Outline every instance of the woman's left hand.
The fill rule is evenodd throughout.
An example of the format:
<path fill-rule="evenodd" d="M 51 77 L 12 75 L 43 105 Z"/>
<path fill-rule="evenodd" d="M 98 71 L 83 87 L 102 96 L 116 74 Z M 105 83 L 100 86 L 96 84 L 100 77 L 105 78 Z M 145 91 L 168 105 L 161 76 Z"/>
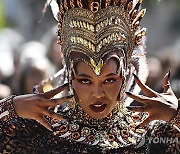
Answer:
<path fill-rule="evenodd" d="M 137 112 L 148 112 L 149 116 L 139 125 L 141 127 L 146 125 L 152 121 L 153 120 L 160 120 L 169 121 L 176 116 L 177 112 L 178 104 L 178 100 L 171 88 L 169 80 L 170 72 L 165 75 L 163 83 L 163 93 L 159 93 L 153 90 L 146 85 L 141 82 L 138 77 L 134 74 L 135 81 L 139 86 L 142 89 L 143 93 L 147 96 L 141 95 L 135 95 L 129 92 L 126 92 L 127 95 L 137 101 L 143 104 L 142 106 L 128 106 L 127 109 Z"/>

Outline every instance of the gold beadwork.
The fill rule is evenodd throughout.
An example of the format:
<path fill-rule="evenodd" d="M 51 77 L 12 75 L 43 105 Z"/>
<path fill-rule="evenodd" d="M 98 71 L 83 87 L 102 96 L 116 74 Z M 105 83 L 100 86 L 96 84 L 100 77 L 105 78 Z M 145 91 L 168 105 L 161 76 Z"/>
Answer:
<path fill-rule="evenodd" d="M 67 11 L 68 9 L 68 7 L 67 0 L 64 0 L 64 7 Z"/>
<path fill-rule="evenodd" d="M 133 6 L 133 2 L 131 2 L 133 1 L 129 2 L 127 6 L 127 10 L 130 11 L 131 10 Z"/>
<path fill-rule="evenodd" d="M 128 139 L 131 143 L 136 144 L 136 142 L 133 138 L 129 137 L 128 138 Z"/>
<path fill-rule="evenodd" d="M 101 32 L 101 29 L 103 29 L 107 27 L 112 25 L 113 28 L 114 24 L 122 27 L 122 28 L 126 25 L 128 25 L 130 29 L 132 41 L 128 42 L 132 42 L 129 47 L 131 48 L 129 51 L 133 50 L 134 46 L 133 42 L 138 45 L 139 44 L 137 40 L 137 38 L 133 37 L 134 32 L 138 29 L 139 25 L 138 26 L 137 21 L 140 21 L 142 17 L 143 17 L 145 13 L 145 9 L 138 11 L 140 6 L 142 2 L 142 0 L 138 0 L 140 1 L 134 3 L 132 0 L 131 1 L 123 0 L 104 0 L 106 1 L 98 0 L 87 0 L 87 3 L 81 0 L 70 0 L 63 0 L 65 1 L 60 1 L 59 8 L 60 10 L 58 18 L 61 23 L 65 13 L 65 12 L 71 8 L 76 8 L 74 9 L 81 8 L 85 8 L 85 4 L 87 5 L 88 3 L 88 8 L 86 5 L 86 9 L 91 11 L 91 13 L 87 12 L 84 19 L 84 16 L 81 21 L 80 19 L 84 11 L 80 10 L 78 15 L 80 18 L 78 18 L 78 22 L 77 23 L 77 19 L 74 18 L 74 23 L 70 22 L 70 27 L 72 28 L 76 28 L 89 30 L 93 32 Z M 90 19 L 87 18 L 91 18 L 94 22 L 102 18 L 95 17 L 94 19 L 92 18 L 95 14 L 99 14 L 99 10 L 100 11 L 105 8 L 111 10 L 107 7 L 115 7 L 111 9 L 115 9 L 119 8 L 122 10 L 117 14 L 121 16 L 121 18 L 117 18 L 117 15 L 112 15 L 115 13 L 111 13 L 109 20 L 108 18 L 100 21 L 102 22 L 96 22 L 92 23 L 88 21 Z M 140 36 L 138 36 L 138 40 L 141 40 Z M 98 48 L 95 44 L 95 49 L 99 49 Z M 60 35 L 61 31 L 60 29 L 58 35 Z M 85 18 L 89 19 L 88 20 L 84 21 Z M 110 43 L 110 39 L 108 39 L 108 43 Z M 65 37 L 60 37 L 60 39 L 62 39 Z M 77 6 L 74 6 L 76 2 Z M 106 13 L 105 9 L 103 12 Z M 83 33 L 88 36 L 88 32 L 87 34 Z M 127 29 L 125 31 L 129 29 L 127 27 Z M 93 52 L 96 50 L 92 50 Z M 97 50 L 98 52 L 99 54 L 99 50 Z M 94 15 L 90 14 L 93 13 Z M 114 39 L 117 40 L 117 38 Z M 62 40 L 58 40 L 61 41 L 63 41 Z"/>
<path fill-rule="evenodd" d="M 93 25 L 90 25 L 90 29 L 93 33 L 95 30 L 95 29 Z"/>
<path fill-rule="evenodd" d="M 145 133 L 145 130 L 143 129 L 136 129 L 137 134 L 138 133 L 142 133 L 140 134 Z"/>
<path fill-rule="evenodd" d="M 103 61 L 104 60 L 100 59 L 97 65 L 96 62 L 91 58 L 90 57 L 90 62 L 93 67 L 95 73 L 99 76 L 100 74 L 100 72 L 103 66 Z"/>
<path fill-rule="evenodd" d="M 139 3 L 142 3 L 143 1 L 144 0 L 139 0 Z"/>
<path fill-rule="evenodd" d="M 63 14 L 64 14 L 63 5 L 61 2 L 60 7 L 60 13 Z"/>
<path fill-rule="evenodd" d="M 142 9 L 141 17 L 145 17 L 144 16 L 146 12 L 146 9 Z"/>
<path fill-rule="evenodd" d="M 127 0 L 121 0 L 121 2 L 124 6 L 127 2 Z"/>
<path fill-rule="evenodd" d="M 83 8 L 82 1 L 81 0 L 77 0 L 77 5 L 81 8 Z"/>
<path fill-rule="evenodd" d="M 105 7 L 108 7 L 110 4 L 111 0 L 106 0 Z"/>
<path fill-rule="evenodd" d="M 88 23 L 88 22 L 77 20 L 71 20 L 69 26 L 72 28 L 83 28 L 91 31 L 94 32 L 94 26 Z"/>
<path fill-rule="evenodd" d="M 87 29 L 87 26 L 85 22 L 83 22 L 83 28 Z"/>
<path fill-rule="evenodd" d="M 146 28 L 142 28 L 142 29 L 136 32 L 135 35 L 142 38 L 142 37 L 146 35 L 146 31 L 147 29 Z"/>
<path fill-rule="evenodd" d="M 137 15 L 133 22 L 132 21 L 132 26 L 136 21 L 141 20 L 142 16 L 143 18 L 146 12 L 146 9 L 142 9 Z"/>
<path fill-rule="evenodd" d="M 99 11 L 100 7 L 100 3 L 98 2 L 91 2 L 90 6 L 90 10 L 95 13 L 95 12 Z"/>
<path fill-rule="evenodd" d="M 70 5 L 73 9 L 75 7 L 74 2 L 74 0 L 70 0 Z"/>

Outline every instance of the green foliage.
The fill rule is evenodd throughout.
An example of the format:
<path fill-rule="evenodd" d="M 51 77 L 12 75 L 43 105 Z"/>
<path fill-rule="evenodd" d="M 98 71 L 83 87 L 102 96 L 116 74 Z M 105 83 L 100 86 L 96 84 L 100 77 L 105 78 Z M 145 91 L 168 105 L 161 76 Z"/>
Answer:
<path fill-rule="evenodd" d="M 0 2 L 0 29 L 1 29 L 7 26 L 5 16 L 3 7 L 2 2 L 1 0 Z"/>

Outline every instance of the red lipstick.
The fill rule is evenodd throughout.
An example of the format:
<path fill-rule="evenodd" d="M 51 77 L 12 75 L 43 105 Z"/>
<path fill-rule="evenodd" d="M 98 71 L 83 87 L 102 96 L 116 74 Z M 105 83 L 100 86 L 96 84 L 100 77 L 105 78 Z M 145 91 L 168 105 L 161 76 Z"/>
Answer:
<path fill-rule="evenodd" d="M 107 105 L 102 102 L 97 102 L 91 105 L 90 106 L 91 110 L 93 110 L 95 112 L 101 112 L 105 110 L 106 106 Z"/>

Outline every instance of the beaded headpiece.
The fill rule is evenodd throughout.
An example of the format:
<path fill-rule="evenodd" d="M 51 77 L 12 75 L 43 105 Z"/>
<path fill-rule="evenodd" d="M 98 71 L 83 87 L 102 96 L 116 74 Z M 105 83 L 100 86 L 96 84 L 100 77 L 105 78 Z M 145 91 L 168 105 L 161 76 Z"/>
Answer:
<path fill-rule="evenodd" d="M 145 9 L 140 10 L 142 0 L 49 0 L 54 16 L 58 21 L 58 43 L 62 46 L 62 50 L 67 68 L 69 82 L 71 83 L 73 76 L 76 72 L 74 67 L 77 62 L 82 61 L 88 64 L 93 70 L 99 76 L 103 67 L 111 57 L 116 58 L 119 64 L 117 72 L 123 76 L 126 84 L 121 90 L 124 95 L 124 90 L 131 91 L 138 93 L 140 89 L 135 83 L 132 76 L 132 72 L 138 75 L 141 81 L 145 81 L 148 74 L 145 53 L 145 40 L 146 28 L 140 28 L 140 22 L 146 11 Z M 101 147 L 116 148 L 126 146 L 136 142 L 137 138 L 141 137 L 141 133 L 129 124 L 133 122 L 133 114 L 123 110 L 125 108 L 120 106 L 124 103 L 117 103 L 119 106 L 112 111 L 112 113 L 102 120 L 93 119 L 86 115 L 82 109 L 77 103 L 75 106 L 69 106 L 70 110 L 67 108 L 63 109 L 64 116 L 71 120 L 67 122 L 62 122 L 53 126 L 57 129 L 56 134 L 58 134 L 62 137 L 79 142 L 83 141 L 84 142 L 93 145 L 100 145 Z M 144 116 L 139 114 L 137 119 L 143 120 Z M 131 103 L 131 101 L 126 98 L 125 102 Z"/>
<path fill-rule="evenodd" d="M 72 62 L 78 61 L 82 59 L 89 63 L 92 68 L 97 75 L 101 75 L 100 74 L 101 69 L 106 62 L 106 59 L 109 59 L 108 55 L 103 61 L 103 57 L 108 54 L 112 57 L 115 54 L 111 54 L 111 52 L 118 51 L 122 53 L 119 57 L 117 52 L 115 58 L 124 57 L 124 63 L 126 68 L 132 56 L 134 50 L 141 42 L 142 38 L 146 32 L 145 28 L 140 29 L 140 21 L 144 15 L 146 10 L 145 9 L 139 10 L 142 0 L 57 0 L 57 3 L 51 1 L 51 6 L 57 9 L 53 10 L 55 17 L 58 21 L 58 41 L 62 46 L 63 51 L 68 68 L 72 67 Z M 76 52 L 84 54 L 86 58 L 81 58 L 71 59 L 71 52 Z"/>
<path fill-rule="evenodd" d="M 148 74 L 145 52 L 145 40 L 146 28 L 140 28 L 140 22 L 143 16 L 145 15 L 146 9 L 141 9 L 141 5 L 143 0 L 48 0 L 47 3 L 51 5 L 52 11 L 56 20 L 58 21 L 58 43 L 61 44 L 63 53 L 65 58 L 65 63 L 67 67 L 68 79 L 71 80 L 74 72 L 74 64 L 80 61 L 87 63 L 94 71 L 98 75 L 100 76 L 101 70 L 108 60 L 113 57 L 117 59 L 119 63 L 119 67 L 116 73 L 122 73 L 126 80 L 126 90 L 131 91 L 135 91 L 135 93 L 139 93 L 140 89 L 135 83 L 133 79 L 132 73 L 136 74 L 142 82 L 145 82 Z M 132 101 L 129 97 L 128 99 Z"/>

